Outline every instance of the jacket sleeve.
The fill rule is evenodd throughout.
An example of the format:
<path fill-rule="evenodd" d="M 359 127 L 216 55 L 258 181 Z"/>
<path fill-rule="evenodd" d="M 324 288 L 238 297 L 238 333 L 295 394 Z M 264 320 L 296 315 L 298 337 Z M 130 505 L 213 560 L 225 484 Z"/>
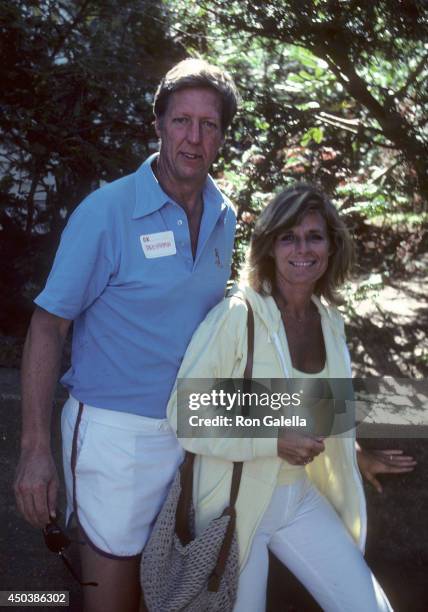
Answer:
<path fill-rule="evenodd" d="M 344 361 L 349 377 L 352 378 L 352 369 L 350 353 L 346 338 L 345 327 L 345 323 L 342 315 L 340 311 L 336 308 L 331 307 L 331 312 L 336 328 L 343 341 L 343 353 Z"/>
<path fill-rule="evenodd" d="M 180 437 L 178 414 L 180 410 L 186 415 L 190 413 L 187 406 L 179 405 L 183 400 L 177 392 L 177 384 L 178 380 L 199 378 L 210 379 L 242 378 L 247 356 L 247 309 L 245 303 L 237 298 L 229 298 L 224 300 L 211 311 L 195 332 L 184 357 L 167 409 L 167 417 L 180 442 L 185 449 L 198 454 L 209 455 L 232 461 L 247 461 L 262 457 L 277 457 L 277 438 L 260 438 L 230 437 L 237 431 L 231 426 L 231 436 L 225 437 L 218 437 L 215 426 L 211 428 L 212 435 L 204 437 Z M 207 416 L 208 408 L 200 407 L 194 414 L 200 417 Z M 193 430 L 197 434 L 196 426 Z M 205 436 L 207 432 L 206 427 L 204 431 Z"/>

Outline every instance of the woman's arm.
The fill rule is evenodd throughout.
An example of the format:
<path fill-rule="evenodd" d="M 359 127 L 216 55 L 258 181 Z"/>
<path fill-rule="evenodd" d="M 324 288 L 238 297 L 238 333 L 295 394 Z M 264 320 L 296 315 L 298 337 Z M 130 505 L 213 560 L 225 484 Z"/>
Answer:
<path fill-rule="evenodd" d="M 403 451 L 398 449 L 376 450 L 371 450 L 363 449 L 356 441 L 357 458 L 359 467 L 362 474 L 368 482 L 370 482 L 379 493 L 383 493 L 382 485 L 376 477 L 379 474 L 401 474 L 413 471 L 418 462 L 411 456 L 403 455 Z"/>
<path fill-rule="evenodd" d="M 355 444 L 359 469 L 364 478 L 374 486 L 378 493 L 383 493 L 382 485 L 376 477 L 379 474 L 401 474 L 413 471 L 417 463 L 412 456 L 403 455 L 403 451 L 397 449 L 377 450 L 371 450 L 363 449 L 356 440 Z M 339 321 L 341 322 L 345 349 L 344 354 L 350 377 L 352 377 L 351 359 L 344 332 L 344 324 L 343 319 L 339 312 L 335 311 Z"/>
<path fill-rule="evenodd" d="M 242 378 L 247 356 L 247 309 L 245 303 L 237 298 L 227 298 L 212 310 L 198 328 L 192 338 L 179 371 L 177 380 L 181 379 L 202 378 L 213 379 Z M 232 437 L 235 432 L 232 427 L 229 437 L 217 437 L 214 428 L 210 437 L 179 437 L 180 442 L 185 449 L 198 454 L 211 455 L 231 461 L 248 461 L 261 457 L 278 457 L 277 439 L 273 437 L 267 438 L 254 438 Z M 188 412 L 188 407 L 178 405 L 177 381 L 166 410 L 171 427 L 177 432 L 177 415 L 180 410 Z M 202 406 L 194 413 L 202 417 L 207 409 Z M 212 417 L 212 408 L 208 407 L 210 411 Z"/>

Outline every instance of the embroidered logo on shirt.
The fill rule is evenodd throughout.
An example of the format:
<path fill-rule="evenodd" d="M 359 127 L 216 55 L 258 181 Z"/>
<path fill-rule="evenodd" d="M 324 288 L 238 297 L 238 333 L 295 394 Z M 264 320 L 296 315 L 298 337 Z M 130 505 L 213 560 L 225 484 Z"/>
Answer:
<path fill-rule="evenodd" d="M 217 267 L 222 268 L 223 268 L 223 266 L 220 259 L 219 252 L 217 248 L 215 248 L 214 251 L 215 259 L 215 263 Z"/>
<path fill-rule="evenodd" d="M 141 235 L 140 240 L 146 258 L 156 258 L 174 255 L 176 254 L 176 248 L 173 231 L 166 231 L 164 232 L 159 232 L 151 234 Z"/>

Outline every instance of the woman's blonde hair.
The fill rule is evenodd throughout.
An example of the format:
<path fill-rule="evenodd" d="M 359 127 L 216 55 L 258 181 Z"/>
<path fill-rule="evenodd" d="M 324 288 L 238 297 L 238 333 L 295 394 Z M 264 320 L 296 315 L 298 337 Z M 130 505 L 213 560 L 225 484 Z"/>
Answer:
<path fill-rule="evenodd" d="M 318 211 L 325 220 L 332 250 L 326 272 L 316 283 L 315 294 L 323 297 L 330 303 L 338 305 L 344 301 L 337 291 L 348 277 L 354 258 L 354 251 L 351 237 L 344 223 L 340 218 L 335 207 L 326 195 L 310 184 L 298 183 L 281 192 L 267 205 L 258 218 L 252 235 L 244 269 L 242 276 L 254 290 L 263 295 L 271 295 L 275 285 L 275 262 L 272 255 L 275 241 L 278 235 L 300 223 L 305 215 L 311 211 Z"/>

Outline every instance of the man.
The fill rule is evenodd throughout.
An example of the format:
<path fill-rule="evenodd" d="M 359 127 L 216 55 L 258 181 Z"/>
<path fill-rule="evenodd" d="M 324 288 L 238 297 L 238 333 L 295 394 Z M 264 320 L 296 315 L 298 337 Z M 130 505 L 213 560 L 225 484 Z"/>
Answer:
<path fill-rule="evenodd" d="M 84 587 L 84 610 L 137 610 L 140 597 L 138 574 L 141 552 L 183 453 L 165 419 L 167 401 L 188 342 L 206 313 L 222 298 L 229 274 L 236 218 L 229 203 L 207 174 L 237 109 L 237 93 L 230 76 L 201 60 L 184 60 L 169 71 L 156 92 L 154 107 L 156 131 L 160 139 L 160 153 L 149 157 L 135 173 L 96 190 L 75 210 L 65 229 L 46 287 L 35 301 L 37 305 L 26 340 L 22 368 L 23 427 L 20 459 L 15 482 L 16 504 L 23 515 L 34 527 L 44 527 L 55 514 L 58 479 L 50 448 L 51 408 L 63 344 L 70 324 L 74 320 L 71 368 L 61 380 L 71 393 L 62 414 L 63 454 L 67 496 L 67 519 L 73 514 L 79 528 L 83 581 L 97 581 L 98 587 Z"/>

